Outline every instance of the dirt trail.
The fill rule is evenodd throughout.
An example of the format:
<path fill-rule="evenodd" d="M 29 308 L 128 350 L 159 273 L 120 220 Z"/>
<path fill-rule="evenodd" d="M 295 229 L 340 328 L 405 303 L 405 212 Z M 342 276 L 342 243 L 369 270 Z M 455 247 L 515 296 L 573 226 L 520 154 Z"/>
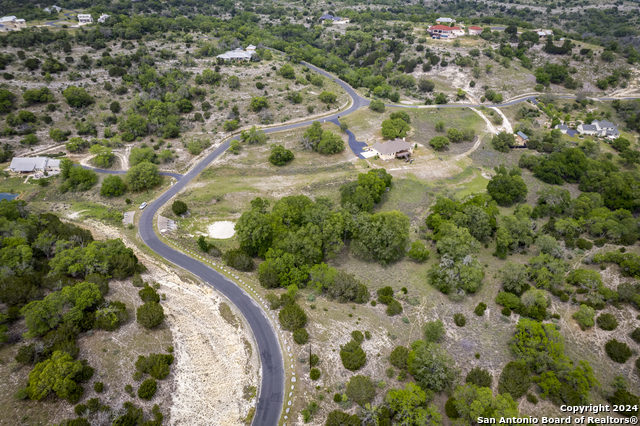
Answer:
<path fill-rule="evenodd" d="M 495 110 L 498 114 L 502 116 L 503 120 L 502 128 L 508 133 L 513 133 L 513 129 L 508 119 L 500 109 L 496 107 L 491 107 L 491 109 Z"/>
<path fill-rule="evenodd" d="M 170 425 L 208 426 L 213 424 L 224 426 L 244 425 L 244 420 L 256 402 L 249 389 L 257 389 L 260 382 L 260 370 L 257 347 L 249 328 L 242 317 L 229 302 L 213 290 L 179 276 L 174 269 L 158 262 L 137 249 L 118 229 L 98 223 L 92 222 L 90 226 L 111 238 L 122 238 L 126 245 L 131 248 L 149 270 L 143 276 L 144 281 L 154 281 L 161 285 L 158 292 L 167 296 L 162 302 L 173 337 L 175 362 L 172 366 L 172 372 L 175 376 L 175 390 L 172 394 L 172 403 L 170 407 Z M 224 303 L 231 308 L 224 316 L 220 313 L 225 311 Z"/>

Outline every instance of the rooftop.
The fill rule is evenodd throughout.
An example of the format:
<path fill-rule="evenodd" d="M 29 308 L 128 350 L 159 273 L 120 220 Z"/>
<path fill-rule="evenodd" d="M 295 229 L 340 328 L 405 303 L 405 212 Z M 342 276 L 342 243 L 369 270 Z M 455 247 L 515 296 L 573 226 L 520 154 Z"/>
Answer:
<path fill-rule="evenodd" d="M 29 172 L 33 171 L 37 169 L 43 169 L 47 167 L 59 167 L 60 160 L 51 159 L 47 157 L 14 157 L 11 162 L 9 169 L 16 172 Z"/>
<path fill-rule="evenodd" d="M 597 125 L 602 128 L 614 128 L 616 127 L 615 124 L 609 121 L 603 120 L 602 121 L 594 120 L 592 123 L 592 124 Z"/>
<path fill-rule="evenodd" d="M 411 148 L 411 144 L 401 139 L 393 139 L 395 140 L 384 143 L 380 142 L 376 142 L 371 148 L 376 151 L 382 155 L 390 155 L 395 154 L 399 152 L 407 150 Z"/>
<path fill-rule="evenodd" d="M 449 31 L 454 30 L 459 30 L 462 28 L 456 27 L 451 27 L 444 25 L 435 25 L 433 26 L 432 26 L 428 29 L 437 30 Z"/>
<path fill-rule="evenodd" d="M 518 131 L 516 134 L 522 138 L 524 140 L 528 140 L 529 138 L 528 136 L 521 131 Z"/>
<path fill-rule="evenodd" d="M 472 26 L 470 27 L 469 28 L 469 29 L 474 30 L 483 30 L 483 28 L 476 26 Z"/>

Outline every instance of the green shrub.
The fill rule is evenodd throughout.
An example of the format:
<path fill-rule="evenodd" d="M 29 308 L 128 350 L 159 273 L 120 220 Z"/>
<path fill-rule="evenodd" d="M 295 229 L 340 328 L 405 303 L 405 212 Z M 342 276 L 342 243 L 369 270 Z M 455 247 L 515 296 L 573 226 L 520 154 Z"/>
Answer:
<path fill-rule="evenodd" d="M 279 309 L 282 305 L 281 299 L 275 294 L 271 293 L 270 293 L 266 295 L 267 302 L 269 303 L 269 307 L 271 310 L 275 310 Z"/>
<path fill-rule="evenodd" d="M 228 250 L 223 254 L 222 258 L 228 266 L 240 271 L 252 271 L 255 267 L 252 257 L 245 252 L 241 249 L 235 249 L 233 250 Z"/>
<path fill-rule="evenodd" d="M 496 298 L 496 303 L 500 305 L 508 308 L 513 309 L 517 308 L 520 304 L 520 298 L 516 295 L 512 293 L 506 292 L 500 292 Z"/>
<path fill-rule="evenodd" d="M 142 382 L 137 392 L 138 397 L 145 400 L 150 400 L 155 394 L 157 390 L 157 383 L 155 379 L 149 378 Z"/>
<path fill-rule="evenodd" d="M 621 364 L 626 362 L 631 356 L 632 352 L 628 345 L 615 339 L 613 339 L 608 341 L 605 345 L 605 350 L 607 354 L 613 361 Z"/>
<path fill-rule="evenodd" d="M 385 311 L 388 316 L 394 316 L 399 314 L 403 312 L 403 308 L 401 304 L 396 300 L 392 299 L 387 305 L 386 311 Z"/>
<path fill-rule="evenodd" d="M 313 380 L 317 380 L 320 378 L 321 374 L 320 370 L 316 368 L 312 368 L 310 371 L 310 378 Z"/>
<path fill-rule="evenodd" d="M 480 302 L 476 307 L 474 310 L 474 313 L 478 316 L 483 316 L 487 306 L 484 302 Z"/>
<path fill-rule="evenodd" d="M 309 335 L 306 329 L 302 328 L 299 328 L 293 332 L 293 338 L 296 343 L 301 345 L 306 344 L 309 340 Z"/>
<path fill-rule="evenodd" d="M 614 315 L 610 313 L 603 313 L 597 317 L 596 321 L 598 325 L 598 327 L 602 329 L 607 331 L 611 331 L 618 327 L 618 321 Z"/>
<path fill-rule="evenodd" d="M 169 354 L 159 354 L 153 353 L 148 356 L 139 356 L 135 364 L 136 368 L 138 372 L 151 375 L 154 378 L 160 380 L 164 379 L 170 372 L 170 365 L 173 363 L 174 359 L 173 355 Z"/>
<path fill-rule="evenodd" d="M 436 343 L 440 341 L 445 335 L 445 331 L 444 326 L 441 320 L 436 320 L 434 321 L 430 321 L 425 323 L 423 327 L 423 331 L 427 342 L 431 342 Z"/>
<path fill-rule="evenodd" d="M 426 261 L 429 257 L 430 253 L 426 248 L 426 246 L 420 241 L 414 241 L 411 245 L 410 249 L 407 253 L 408 256 L 413 259 L 420 262 Z"/>
<path fill-rule="evenodd" d="M 375 387 L 373 381 L 368 376 L 360 375 L 356 375 L 351 378 L 347 384 L 347 388 L 346 393 L 349 399 L 352 400 L 362 407 L 371 402 L 375 396 Z"/>
<path fill-rule="evenodd" d="M 186 203 L 182 201 L 178 200 L 177 200 L 173 202 L 172 206 L 172 210 L 175 215 L 178 216 L 182 215 L 182 214 L 186 213 L 188 208 Z"/>
<path fill-rule="evenodd" d="M 74 413 L 75 411 L 76 415 L 81 416 L 86 415 L 84 414 L 88 412 L 88 409 L 86 405 L 84 404 L 79 404 L 74 407 Z"/>
<path fill-rule="evenodd" d="M 336 403 L 341 403 L 342 401 L 342 395 L 339 393 L 335 393 L 333 397 L 333 401 Z"/>
<path fill-rule="evenodd" d="M 278 166 L 283 166 L 294 159 L 294 155 L 292 151 L 283 147 L 282 145 L 275 145 L 275 144 L 271 146 L 271 153 L 268 159 L 273 165 Z"/>
<path fill-rule="evenodd" d="M 454 323 L 459 327 L 464 327 L 466 324 L 466 317 L 462 314 L 458 313 L 454 315 Z"/>
<path fill-rule="evenodd" d="M 307 323 L 307 316 L 303 309 L 297 304 L 293 303 L 286 306 L 279 312 L 279 319 L 280 323 L 285 330 L 293 331 L 304 327 Z"/>
<path fill-rule="evenodd" d="M 95 382 L 93 388 L 95 392 L 99 393 L 103 392 L 104 388 L 104 384 L 101 382 Z"/>
<path fill-rule="evenodd" d="M 526 396 L 527 401 L 535 405 L 537 404 L 539 400 L 538 400 L 537 396 L 531 393 L 528 393 Z"/>
<path fill-rule="evenodd" d="M 401 370 L 407 369 L 407 363 L 409 352 L 408 348 L 402 346 L 398 346 L 390 353 L 390 363 L 394 366 Z"/>
<path fill-rule="evenodd" d="M 514 400 L 521 398 L 528 390 L 531 384 L 531 379 L 529 369 L 524 361 L 520 360 L 521 361 L 511 361 L 505 366 L 499 378 L 498 391 L 499 394 L 509 393 Z"/>
<path fill-rule="evenodd" d="M 631 337 L 636 343 L 640 343 L 640 327 L 638 328 L 637 328 L 631 333 Z"/>
<path fill-rule="evenodd" d="M 317 354 L 311 354 L 310 359 L 310 366 L 312 367 L 316 366 L 319 362 L 319 358 Z"/>
<path fill-rule="evenodd" d="M 451 419 L 458 419 L 460 416 L 457 410 L 456 406 L 456 402 L 454 398 L 450 397 L 447 401 L 445 405 L 445 412 L 447 416 Z"/>
<path fill-rule="evenodd" d="M 144 288 L 139 291 L 138 293 L 142 301 L 146 303 L 147 302 L 154 302 L 159 303 L 160 301 L 160 297 L 155 289 L 152 287 L 147 283 L 145 283 Z"/>
<path fill-rule="evenodd" d="M 636 395 L 631 393 L 626 389 L 622 389 L 618 388 L 607 400 L 613 405 L 617 405 L 619 407 L 625 407 L 620 409 L 619 413 L 625 416 L 629 417 L 638 415 L 638 405 L 640 405 L 640 398 Z"/>
<path fill-rule="evenodd" d="M 592 242 L 582 238 L 578 238 L 580 239 L 576 240 L 576 247 L 583 250 L 589 250 L 593 248 L 593 244 Z"/>
<path fill-rule="evenodd" d="M 366 354 L 358 342 L 353 340 L 341 347 L 340 354 L 341 359 L 343 366 L 347 369 L 351 371 L 355 371 L 359 369 L 366 364 Z"/>
<path fill-rule="evenodd" d="M 361 331 L 355 330 L 351 333 L 351 335 L 352 339 L 357 342 L 360 343 L 364 341 L 364 336 Z"/>
<path fill-rule="evenodd" d="M 38 355 L 34 342 L 32 344 L 20 346 L 17 353 L 15 357 L 15 361 L 23 365 L 32 365 L 41 360 L 39 358 L 43 355 Z"/>
<path fill-rule="evenodd" d="M 475 385 L 479 387 L 485 387 L 490 388 L 492 381 L 492 376 L 490 372 L 479 367 L 475 367 L 471 370 L 470 370 L 465 379 L 465 383 L 470 383 Z"/>
<path fill-rule="evenodd" d="M 369 331 L 365 331 L 365 333 L 364 334 L 366 339 L 369 340 L 370 340 L 372 336 L 370 332 Z"/>
<path fill-rule="evenodd" d="M 137 308 L 136 316 L 139 323 L 146 328 L 150 329 L 154 328 L 162 323 L 164 319 L 164 311 L 162 307 L 159 303 L 155 302 L 148 302 L 143 305 Z"/>
<path fill-rule="evenodd" d="M 579 309 L 573 316 L 578 322 L 583 330 L 594 325 L 594 321 L 595 311 L 593 308 L 588 306 L 584 304 L 581 304 Z"/>
<path fill-rule="evenodd" d="M 502 315 L 507 317 L 511 315 L 511 309 L 507 307 L 503 307 L 501 311 Z"/>

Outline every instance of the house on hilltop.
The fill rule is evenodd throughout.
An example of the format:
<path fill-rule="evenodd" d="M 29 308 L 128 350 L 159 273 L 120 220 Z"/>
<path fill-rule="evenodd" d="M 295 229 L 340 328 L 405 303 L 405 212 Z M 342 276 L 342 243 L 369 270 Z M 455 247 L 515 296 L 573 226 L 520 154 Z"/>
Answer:
<path fill-rule="evenodd" d="M 436 18 L 436 23 L 439 24 L 444 23 L 449 24 L 457 22 L 454 19 L 446 17 L 441 17 L 437 19 Z"/>
<path fill-rule="evenodd" d="M 51 13 L 54 11 L 56 12 L 54 13 L 60 13 L 62 9 L 62 8 L 56 5 L 52 5 L 54 6 L 47 7 L 43 9 L 44 12 Z"/>
<path fill-rule="evenodd" d="M 483 28 L 476 26 L 472 26 L 470 27 L 469 28 L 469 35 L 479 35 L 483 32 Z"/>
<path fill-rule="evenodd" d="M 0 19 L 0 24 L 4 30 L 11 31 L 18 31 L 22 29 L 27 27 L 25 19 L 19 19 L 15 16 L 6 16 L 1 18 Z"/>
<path fill-rule="evenodd" d="M 459 27 L 453 26 L 455 27 L 451 27 L 444 25 L 436 25 L 429 27 L 428 31 L 432 38 L 438 39 L 441 38 L 456 38 L 457 36 L 461 36 L 465 35 L 464 31 Z"/>
<path fill-rule="evenodd" d="M 396 158 L 405 158 L 410 156 L 413 152 L 413 148 L 411 144 L 402 139 L 395 139 L 385 143 L 380 142 L 376 142 L 370 149 L 377 154 L 380 158 L 386 161 Z"/>
<path fill-rule="evenodd" d="M 89 14 L 78 14 L 77 17 L 80 26 L 81 25 L 86 25 L 91 24 L 93 23 L 93 19 L 91 15 Z"/>
<path fill-rule="evenodd" d="M 217 58 L 222 59 L 225 61 L 250 61 L 253 55 L 256 53 L 255 50 L 249 50 L 245 51 L 245 50 L 241 48 L 236 49 L 217 56 Z"/>
<path fill-rule="evenodd" d="M 60 160 L 56 159 L 51 159 L 47 157 L 14 157 L 11 162 L 9 169 L 11 172 L 18 173 L 49 172 L 58 172 L 60 169 Z"/>
<path fill-rule="evenodd" d="M 552 30 L 545 30 L 540 28 L 538 29 L 533 30 L 533 32 L 537 33 L 539 37 L 544 39 L 545 38 L 553 35 L 554 34 Z"/>
<path fill-rule="evenodd" d="M 344 18 L 327 14 L 320 16 L 320 21 L 331 21 L 335 23 L 349 23 L 351 19 L 347 18 Z"/>
<path fill-rule="evenodd" d="M 611 122 L 604 120 L 601 121 L 595 120 L 590 124 L 580 124 L 577 129 L 580 134 L 590 135 L 608 138 L 609 139 L 617 139 L 620 135 L 620 133 L 617 126 Z"/>
<path fill-rule="evenodd" d="M 100 14 L 102 15 L 98 18 L 98 22 L 100 23 L 104 23 L 111 15 L 105 14 Z"/>

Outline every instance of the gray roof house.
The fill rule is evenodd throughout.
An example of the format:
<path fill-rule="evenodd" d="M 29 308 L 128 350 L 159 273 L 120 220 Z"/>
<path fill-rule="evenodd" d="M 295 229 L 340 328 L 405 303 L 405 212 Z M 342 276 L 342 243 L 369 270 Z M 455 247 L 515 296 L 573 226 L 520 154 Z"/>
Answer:
<path fill-rule="evenodd" d="M 387 160 L 392 159 L 396 157 L 406 157 L 412 154 L 413 150 L 412 144 L 405 141 L 401 139 L 395 139 L 385 143 L 377 142 L 371 147 L 372 151 L 376 152 L 382 160 Z"/>
<path fill-rule="evenodd" d="M 595 120 L 590 124 L 583 124 L 579 125 L 577 129 L 579 133 L 587 135 L 592 135 L 614 139 L 618 138 L 620 134 L 617 127 L 614 123 L 604 120 L 601 121 Z"/>
<path fill-rule="evenodd" d="M 42 171 L 58 171 L 60 167 L 60 160 L 55 159 L 51 159 L 47 157 L 14 157 L 10 163 L 9 170 L 16 173 L 28 173 Z"/>
<path fill-rule="evenodd" d="M 250 50 L 246 51 L 241 48 L 236 49 L 217 56 L 217 58 L 220 58 L 226 61 L 229 60 L 241 61 L 246 60 L 251 60 L 252 55 L 256 53 L 254 50 Z"/>
<path fill-rule="evenodd" d="M 559 124 L 555 126 L 554 129 L 560 130 L 563 134 L 566 134 L 569 129 L 569 128 L 567 125 L 563 124 Z"/>

